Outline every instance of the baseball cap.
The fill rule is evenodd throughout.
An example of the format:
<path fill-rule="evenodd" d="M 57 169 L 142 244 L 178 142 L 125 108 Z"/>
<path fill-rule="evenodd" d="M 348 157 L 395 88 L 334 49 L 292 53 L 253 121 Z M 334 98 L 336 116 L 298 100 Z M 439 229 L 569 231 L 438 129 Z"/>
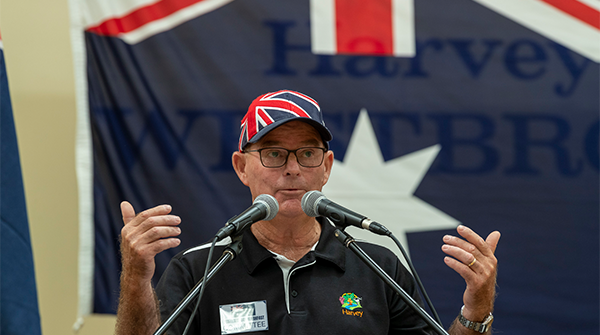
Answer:
<path fill-rule="evenodd" d="M 302 93 L 289 90 L 279 90 L 281 91 L 266 93 L 256 98 L 250 105 L 246 114 L 241 122 L 241 130 L 238 148 L 241 153 L 248 143 L 255 143 L 272 130 L 285 123 L 296 120 L 305 122 L 313 126 L 320 134 L 324 142 L 325 147 L 328 149 L 328 143 L 332 138 L 330 131 L 325 125 L 319 105 L 314 99 Z"/>

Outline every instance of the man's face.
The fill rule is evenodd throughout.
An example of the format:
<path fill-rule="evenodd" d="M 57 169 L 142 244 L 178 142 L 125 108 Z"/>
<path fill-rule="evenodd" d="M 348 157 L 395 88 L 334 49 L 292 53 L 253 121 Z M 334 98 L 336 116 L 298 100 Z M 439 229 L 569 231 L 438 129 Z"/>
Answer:
<path fill-rule="evenodd" d="M 300 166 L 295 155 L 290 153 L 286 165 L 278 168 L 269 168 L 262 166 L 258 152 L 234 153 L 233 160 L 234 167 L 241 181 L 250 188 L 253 199 L 262 194 L 269 194 L 275 197 L 279 203 L 279 215 L 291 217 L 304 214 L 301 208 L 301 198 L 309 190 L 321 190 L 327 181 L 333 164 L 333 152 L 327 151 L 324 160 L 320 167 L 308 168 Z M 271 147 L 280 147 L 290 150 L 306 147 L 324 147 L 323 143 L 319 134 L 314 128 L 305 122 L 297 121 L 291 121 L 271 131 L 256 143 L 247 146 L 245 150 L 253 150 Z"/>

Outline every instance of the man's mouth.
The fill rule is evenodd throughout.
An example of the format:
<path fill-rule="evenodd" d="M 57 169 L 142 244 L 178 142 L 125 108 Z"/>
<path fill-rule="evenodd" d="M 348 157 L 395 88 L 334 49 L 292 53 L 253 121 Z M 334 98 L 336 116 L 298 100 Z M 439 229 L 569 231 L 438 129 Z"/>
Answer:
<path fill-rule="evenodd" d="M 285 189 L 280 189 L 280 192 L 289 193 L 293 193 L 306 192 L 302 189 L 294 188 L 283 188 Z"/>

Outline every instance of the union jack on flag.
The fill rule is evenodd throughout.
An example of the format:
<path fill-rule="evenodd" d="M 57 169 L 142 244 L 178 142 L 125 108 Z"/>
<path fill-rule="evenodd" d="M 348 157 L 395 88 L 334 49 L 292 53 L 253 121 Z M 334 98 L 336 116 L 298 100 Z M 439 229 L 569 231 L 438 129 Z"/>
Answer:
<path fill-rule="evenodd" d="M 253 101 L 241 122 L 241 131 L 239 143 L 239 150 L 240 152 L 251 139 L 255 141 L 259 139 L 271 129 L 278 125 L 283 121 L 299 117 L 311 119 L 321 124 L 324 124 L 318 103 L 313 99 L 308 96 L 295 91 L 285 90 L 268 93 L 260 96 Z M 259 137 L 255 137 L 258 133 Z"/>

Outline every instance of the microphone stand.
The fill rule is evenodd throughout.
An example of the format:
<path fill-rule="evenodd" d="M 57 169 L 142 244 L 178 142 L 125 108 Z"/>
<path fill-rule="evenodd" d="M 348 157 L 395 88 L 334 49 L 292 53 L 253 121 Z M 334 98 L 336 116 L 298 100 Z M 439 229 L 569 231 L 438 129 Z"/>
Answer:
<path fill-rule="evenodd" d="M 208 283 L 217 272 L 219 272 L 224 265 L 235 258 L 242 250 L 242 233 L 232 238 L 232 242 L 223 252 L 221 256 L 214 265 L 210 268 L 206 278 L 201 278 L 185 297 L 180 302 L 166 320 L 154 333 L 154 335 L 163 335 L 171 325 L 199 293 L 204 282 Z"/>
<path fill-rule="evenodd" d="M 425 312 L 411 297 L 385 272 L 358 246 L 352 237 L 338 228 L 334 232 L 335 237 L 345 246 L 351 250 L 389 286 L 400 296 L 403 301 L 407 304 L 431 327 L 440 335 L 448 335 L 448 333 Z"/>

